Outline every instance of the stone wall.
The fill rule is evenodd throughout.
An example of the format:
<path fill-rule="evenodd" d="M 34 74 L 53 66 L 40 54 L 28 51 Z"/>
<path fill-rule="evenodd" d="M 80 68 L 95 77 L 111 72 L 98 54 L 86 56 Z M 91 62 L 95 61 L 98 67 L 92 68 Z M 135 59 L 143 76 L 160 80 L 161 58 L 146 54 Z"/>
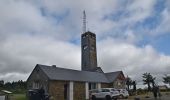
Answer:
<path fill-rule="evenodd" d="M 66 84 L 70 82 L 62 81 L 50 81 L 49 88 L 49 93 L 51 97 L 52 95 L 52 100 L 64 100 L 64 84 Z"/>
<path fill-rule="evenodd" d="M 68 84 L 69 86 L 69 81 L 50 81 L 49 88 L 49 93 L 52 97 L 53 99 L 51 100 L 64 100 L 64 84 Z M 73 100 L 85 100 L 85 83 L 83 82 L 74 82 L 73 85 Z"/>
<path fill-rule="evenodd" d="M 48 92 L 48 78 L 41 69 L 37 66 L 36 66 L 27 80 L 27 90 L 32 89 L 37 89 L 43 87 L 45 90 L 45 92 Z M 36 82 L 36 87 L 35 85 Z"/>
<path fill-rule="evenodd" d="M 74 93 L 73 94 L 74 100 L 85 100 L 85 92 L 86 94 L 85 89 L 85 83 L 83 82 L 74 82 Z"/>
<path fill-rule="evenodd" d="M 64 100 L 64 84 L 68 84 L 69 86 L 69 81 L 50 81 L 49 86 L 49 93 L 52 97 L 53 99 L 51 100 Z M 85 100 L 86 93 L 85 88 L 85 82 L 74 82 L 73 85 L 73 100 Z M 116 84 L 118 83 L 101 83 L 101 88 L 111 88 L 115 87 L 114 88 L 118 87 Z M 113 86 L 114 85 L 116 86 Z"/>

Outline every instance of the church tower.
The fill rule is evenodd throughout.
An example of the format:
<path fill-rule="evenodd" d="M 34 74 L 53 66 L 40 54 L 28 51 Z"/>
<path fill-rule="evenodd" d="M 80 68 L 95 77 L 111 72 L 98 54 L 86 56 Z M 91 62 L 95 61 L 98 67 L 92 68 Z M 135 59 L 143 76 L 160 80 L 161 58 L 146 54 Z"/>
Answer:
<path fill-rule="evenodd" d="M 82 70 L 88 71 L 92 71 L 96 69 L 97 67 L 97 57 L 96 42 L 96 35 L 93 33 L 88 31 L 88 32 L 83 33 L 81 36 L 81 53 L 82 51 L 81 59 L 82 57 L 81 61 L 82 60 L 81 62 Z"/>

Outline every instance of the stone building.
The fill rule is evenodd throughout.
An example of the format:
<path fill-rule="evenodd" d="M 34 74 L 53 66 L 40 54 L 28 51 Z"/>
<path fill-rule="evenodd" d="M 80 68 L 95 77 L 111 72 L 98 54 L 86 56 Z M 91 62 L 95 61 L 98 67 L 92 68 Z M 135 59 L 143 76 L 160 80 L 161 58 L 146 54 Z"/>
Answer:
<path fill-rule="evenodd" d="M 160 90 L 167 90 L 168 89 L 167 85 L 160 85 L 162 86 L 158 86 Z"/>
<path fill-rule="evenodd" d="M 27 80 L 27 88 L 30 89 L 35 89 L 43 87 L 44 88 L 46 93 L 49 93 L 54 100 L 88 100 L 89 98 L 89 91 L 90 89 L 103 88 L 126 88 L 125 85 L 125 77 L 122 71 L 104 73 L 101 68 L 97 66 L 97 59 L 96 40 L 96 36 L 94 33 L 90 32 L 85 32 L 85 33 L 81 35 L 81 41 L 82 59 L 81 57 L 82 67 L 81 65 L 82 71 L 78 70 L 68 69 L 56 67 L 56 65 L 52 65 L 52 66 L 37 64 L 30 75 Z"/>

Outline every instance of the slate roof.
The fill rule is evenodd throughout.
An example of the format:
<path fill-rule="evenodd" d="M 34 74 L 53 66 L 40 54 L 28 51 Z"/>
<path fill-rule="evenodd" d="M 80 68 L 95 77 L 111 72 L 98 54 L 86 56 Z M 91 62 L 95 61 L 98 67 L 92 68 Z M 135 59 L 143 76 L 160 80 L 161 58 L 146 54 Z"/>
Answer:
<path fill-rule="evenodd" d="M 89 82 L 96 82 L 107 83 L 109 82 L 107 77 L 106 77 L 104 73 L 94 72 L 86 71 L 82 71 L 69 69 L 61 68 L 53 66 L 49 66 L 37 64 L 38 67 L 47 75 L 50 80 L 65 80 L 74 81 Z"/>
<path fill-rule="evenodd" d="M 105 73 L 105 74 L 108 79 L 109 83 L 110 82 L 116 81 L 115 80 L 118 76 L 121 72 L 122 74 L 122 71 L 115 71 L 117 72 L 113 72 Z"/>

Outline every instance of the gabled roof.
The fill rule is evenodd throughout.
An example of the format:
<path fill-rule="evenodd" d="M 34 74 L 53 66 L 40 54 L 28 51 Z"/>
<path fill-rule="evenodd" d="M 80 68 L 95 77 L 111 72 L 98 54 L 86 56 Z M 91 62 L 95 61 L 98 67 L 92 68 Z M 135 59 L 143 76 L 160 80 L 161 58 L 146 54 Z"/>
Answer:
<path fill-rule="evenodd" d="M 105 74 L 108 79 L 109 83 L 110 82 L 116 81 L 114 80 L 122 73 L 123 75 L 123 72 L 121 71 L 115 71 L 117 72 L 113 72 L 105 73 Z"/>
<path fill-rule="evenodd" d="M 74 81 L 89 82 L 96 82 L 107 83 L 109 82 L 107 78 L 104 73 L 94 72 L 86 71 L 82 71 L 69 69 L 61 68 L 53 66 L 50 66 L 37 64 L 36 68 L 37 67 L 39 67 L 47 76 L 50 80 L 65 80 Z"/>

